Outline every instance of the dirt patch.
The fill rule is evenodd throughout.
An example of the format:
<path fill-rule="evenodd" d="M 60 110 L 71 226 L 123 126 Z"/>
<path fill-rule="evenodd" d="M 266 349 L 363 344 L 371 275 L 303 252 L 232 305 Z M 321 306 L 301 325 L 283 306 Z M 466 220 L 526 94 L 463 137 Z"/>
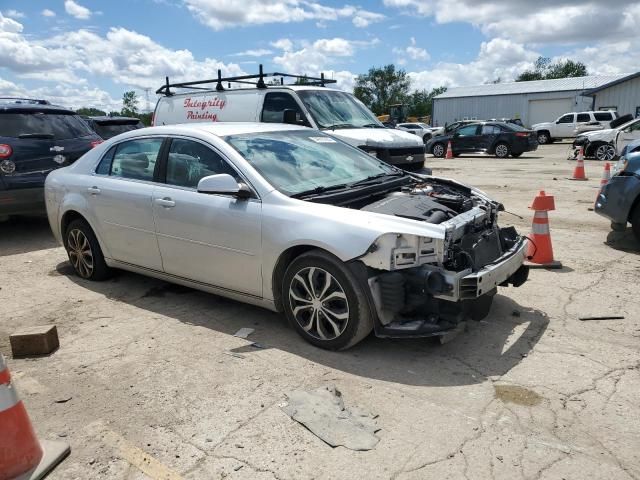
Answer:
<path fill-rule="evenodd" d="M 534 406 L 540 404 L 543 397 L 533 391 L 523 387 L 512 385 L 494 385 L 495 394 L 494 394 L 495 398 L 500 400 L 505 403 L 512 403 L 527 406 Z"/>

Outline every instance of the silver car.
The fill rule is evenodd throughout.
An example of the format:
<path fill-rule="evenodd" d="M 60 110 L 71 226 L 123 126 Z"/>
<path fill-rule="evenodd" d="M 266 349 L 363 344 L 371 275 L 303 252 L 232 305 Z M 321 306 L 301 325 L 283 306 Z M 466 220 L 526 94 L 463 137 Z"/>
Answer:
<path fill-rule="evenodd" d="M 477 190 L 450 180 L 409 174 L 322 132 L 298 126 L 261 123 L 194 124 L 146 128 L 122 134 L 96 147 L 71 166 L 54 171 L 47 177 L 45 191 L 48 216 L 55 237 L 64 245 L 77 275 L 89 280 L 105 280 L 113 268 L 137 272 L 284 313 L 300 335 L 313 344 L 326 349 L 346 349 L 373 331 L 380 337 L 440 336 L 458 328 L 467 317 L 479 319 L 487 315 L 498 286 L 519 285 L 526 281 L 525 240 L 512 228 L 498 228 L 496 219 L 502 206 Z"/>

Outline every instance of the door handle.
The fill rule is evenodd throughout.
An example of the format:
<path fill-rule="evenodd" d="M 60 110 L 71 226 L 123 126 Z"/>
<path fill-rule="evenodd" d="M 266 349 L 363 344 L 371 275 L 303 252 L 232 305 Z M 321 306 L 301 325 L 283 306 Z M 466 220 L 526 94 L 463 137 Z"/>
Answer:
<path fill-rule="evenodd" d="M 175 207 L 176 203 L 169 197 L 163 197 L 165 198 L 161 198 L 155 199 L 155 203 L 162 206 L 166 208 L 170 208 Z"/>
<path fill-rule="evenodd" d="M 87 188 L 88 193 L 89 193 L 92 195 L 97 195 L 101 193 L 101 191 L 98 187 L 94 186 Z"/>

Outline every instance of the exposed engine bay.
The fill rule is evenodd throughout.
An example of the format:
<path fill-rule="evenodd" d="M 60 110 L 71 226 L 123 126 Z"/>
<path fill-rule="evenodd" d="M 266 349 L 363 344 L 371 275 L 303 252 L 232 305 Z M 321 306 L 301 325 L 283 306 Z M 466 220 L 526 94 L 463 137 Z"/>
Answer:
<path fill-rule="evenodd" d="M 430 224 L 424 235 L 387 234 L 380 237 L 360 260 L 368 267 L 368 280 L 381 325 L 376 333 L 381 336 L 424 336 L 441 335 L 456 328 L 468 317 L 479 320 L 487 316 L 498 286 L 520 286 L 528 278 L 528 267 L 523 265 L 525 257 L 525 239 L 519 235 L 513 227 L 499 228 L 497 224 L 498 213 L 504 207 L 479 191 L 448 180 L 429 177 L 384 195 L 366 203 L 360 200 L 359 210 L 400 217 Z"/>

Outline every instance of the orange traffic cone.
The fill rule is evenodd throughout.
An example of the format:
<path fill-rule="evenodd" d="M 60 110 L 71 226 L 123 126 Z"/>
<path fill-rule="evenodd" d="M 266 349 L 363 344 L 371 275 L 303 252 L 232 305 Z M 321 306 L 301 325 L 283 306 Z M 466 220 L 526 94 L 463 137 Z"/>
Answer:
<path fill-rule="evenodd" d="M 447 149 L 445 158 L 448 159 L 452 159 L 454 158 L 453 153 L 451 141 L 449 140 L 447 145 Z"/>
<path fill-rule="evenodd" d="M 584 181 L 588 180 L 585 173 L 584 162 L 584 151 L 583 147 L 580 147 L 577 158 L 577 163 L 573 173 L 573 177 L 569 180 L 579 180 Z"/>
<path fill-rule="evenodd" d="M 24 406 L 11 382 L 11 378 L 4 357 L 0 353 L 0 480 L 38 480 L 42 478 L 67 456 L 70 451 L 69 445 L 61 442 L 38 441 Z"/>
<path fill-rule="evenodd" d="M 610 166 L 609 162 L 606 162 L 603 171 L 601 179 L 600 185 L 597 196 L 596 197 L 596 202 L 599 197 L 600 193 L 601 193 L 603 188 L 608 182 L 611 179 Z"/>
<path fill-rule="evenodd" d="M 536 268 L 552 268 L 557 269 L 562 268 L 562 264 L 554 259 L 547 212 L 555 210 L 554 196 L 546 195 L 544 191 L 540 191 L 529 208 L 535 211 L 532 226 L 532 232 L 528 237 L 529 240 L 526 255 L 530 263 L 526 263 L 531 267 Z"/>

